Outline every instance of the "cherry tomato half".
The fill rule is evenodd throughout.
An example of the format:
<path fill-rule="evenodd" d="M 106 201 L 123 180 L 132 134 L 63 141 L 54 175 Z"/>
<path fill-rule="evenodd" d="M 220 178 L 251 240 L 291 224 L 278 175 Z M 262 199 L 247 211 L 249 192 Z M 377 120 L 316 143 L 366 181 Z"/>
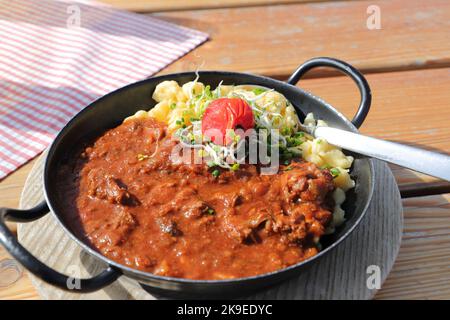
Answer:
<path fill-rule="evenodd" d="M 220 98 L 211 102 L 205 110 L 202 120 L 202 134 L 210 138 L 214 143 L 223 145 L 229 143 L 233 140 L 227 135 L 227 130 L 240 128 L 245 131 L 254 127 L 254 116 L 251 108 L 245 100 L 238 98 Z"/>

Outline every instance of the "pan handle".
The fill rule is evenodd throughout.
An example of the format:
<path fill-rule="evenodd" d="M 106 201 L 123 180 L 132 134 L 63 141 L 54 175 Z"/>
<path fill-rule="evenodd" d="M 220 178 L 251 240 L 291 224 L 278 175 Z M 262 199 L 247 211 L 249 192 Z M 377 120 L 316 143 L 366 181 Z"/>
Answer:
<path fill-rule="evenodd" d="M 13 234 L 6 225 L 5 221 L 24 222 L 29 222 L 40 218 L 48 213 L 49 209 L 45 201 L 35 207 L 27 210 L 21 210 L 5 208 L 0 208 L 0 244 L 4 246 L 7 251 L 29 271 L 44 281 L 61 289 L 79 293 L 84 293 L 96 291 L 114 282 L 121 274 L 119 270 L 111 266 L 92 278 L 86 279 L 79 279 L 67 276 L 56 271 L 46 265 L 36 258 L 21 245 Z"/>
<path fill-rule="evenodd" d="M 346 62 L 337 59 L 326 57 L 319 57 L 308 60 L 297 68 L 287 81 L 290 85 L 296 85 L 297 83 L 304 74 L 310 70 L 317 67 L 330 67 L 336 69 L 345 74 L 351 77 L 353 81 L 357 84 L 361 97 L 360 104 L 356 114 L 352 120 L 353 125 L 358 128 L 362 125 L 369 111 L 371 103 L 371 91 L 367 81 L 363 75 L 355 68 Z"/>

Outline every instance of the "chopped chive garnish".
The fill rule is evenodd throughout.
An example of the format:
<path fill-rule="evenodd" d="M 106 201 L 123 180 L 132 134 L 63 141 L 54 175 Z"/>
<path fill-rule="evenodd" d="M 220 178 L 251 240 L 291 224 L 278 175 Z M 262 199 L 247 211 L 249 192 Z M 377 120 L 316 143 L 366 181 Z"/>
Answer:
<path fill-rule="evenodd" d="M 180 118 L 182 119 L 176 120 L 176 124 L 181 126 L 185 126 L 183 128 L 187 127 L 185 125 L 185 121 L 184 117 Z"/>
<path fill-rule="evenodd" d="M 339 176 L 340 172 L 341 171 L 337 168 L 332 168 L 331 170 L 330 168 L 330 173 L 331 173 L 333 177 L 335 177 Z"/>
<path fill-rule="evenodd" d="M 289 136 L 291 133 L 291 129 L 287 127 L 283 127 L 281 131 L 282 135 L 287 136 Z"/>
<path fill-rule="evenodd" d="M 236 163 L 232 165 L 231 168 L 232 171 L 237 171 L 239 169 L 240 165 L 239 163 Z"/>
<path fill-rule="evenodd" d="M 170 103 L 170 109 L 172 109 L 172 110 L 176 108 L 177 107 L 176 103 L 172 103 L 171 105 Z"/>
<path fill-rule="evenodd" d="M 211 89 L 209 85 L 207 85 L 204 90 L 205 94 L 206 97 L 211 98 L 212 98 L 212 96 Z"/>
<path fill-rule="evenodd" d="M 251 91 L 254 91 L 252 92 L 256 94 L 254 95 L 258 95 L 266 91 L 266 89 L 260 88 L 255 88 Z"/>
<path fill-rule="evenodd" d="M 212 171 L 212 176 L 216 178 L 220 175 L 220 171 L 217 169 L 216 169 Z"/>

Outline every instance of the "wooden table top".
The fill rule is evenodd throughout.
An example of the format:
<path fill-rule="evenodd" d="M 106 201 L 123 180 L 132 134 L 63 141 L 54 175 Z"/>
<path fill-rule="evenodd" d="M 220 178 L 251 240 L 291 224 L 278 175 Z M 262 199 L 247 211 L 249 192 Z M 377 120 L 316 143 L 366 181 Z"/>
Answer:
<path fill-rule="evenodd" d="M 206 0 L 183 1 L 179 0 L 154 1 L 146 0 L 102 0 L 114 6 L 150 15 L 210 33 L 210 40 L 165 69 L 160 74 L 199 68 L 251 72 L 285 80 L 300 63 L 314 56 L 329 56 L 342 59 L 352 64 L 365 73 L 372 88 L 373 96 L 372 109 L 361 130 L 365 134 L 450 154 L 450 2 L 446 0 L 324 1 L 224 0 L 220 1 Z M 401 249 L 393 270 L 377 295 L 376 299 L 450 299 L 450 184 L 412 171 L 392 166 L 403 197 L 405 223 Z M 325 70 L 310 73 L 299 85 L 330 103 L 350 118 L 359 102 L 358 93 L 350 79 Z M 0 207 L 17 207 L 23 185 L 32 165 L 32 161 L 0 182 Z M 0 288 L 0 299 L 40 299 L 25 272 L 20 280 L 7 288 Z M 369 30 L 366 24 L 369 15 L 366 9 L 372 5 L 379 6 L 381 14 L 381 29 Z M 0 247 L 0 261 L 8 256 Z"/>

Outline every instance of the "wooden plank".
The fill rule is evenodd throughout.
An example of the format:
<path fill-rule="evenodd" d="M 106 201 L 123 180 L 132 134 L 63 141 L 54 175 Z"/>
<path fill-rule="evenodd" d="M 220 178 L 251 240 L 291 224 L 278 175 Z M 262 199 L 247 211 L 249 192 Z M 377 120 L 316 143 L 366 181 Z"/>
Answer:
<path fill-rule="evenodd" d="M 183 0 L 168 0 L 160 1 L 138 0 L 125 1 L 123 0 L 100 0 L 103 2 L 118 8 L 138 12 L 174 11 L 200 9 L 212 9 L 234 7 L 246 7 L 250 6 L 273 5 L 286 4 L 291 3 L 312 2 L 331 1 L 329 0 L 243 0 L 223 0 L 219 1 L 215 0 L 191 0 L 187 1 Z"/>
<path fill-rule="evenodd" d="M 0 183 L 0 207 L 17 208 L 19 207 L 19 202 L 21 193 L 26 180 L 30 171 L 34 164 L 35 160 L 32 160 L 26 164 L 16 171 L 4 179 Z M 16 223 L 7 223 L 8 227 L 14 232 L 16 232 Z"/>
<path fill-rule="evenodd" d="M 361 128 L 361 132 L 379 138 L 407 144 L 434 151 L 445 153 L 450 153 L 450 128 L 448 124 L 450 117 L 450 109 L 447 104 L 450 99 L 450 68 L 434 69 L 374 74 L 366 75 L 372 89 L 373 99 L 371 111 Z M 350 78 L 336 77 L 329 78 L 309 79 L 302 81 L 298 84 L 301 88 L 313 93 L 331 104 L 351 119 L 359 102 L 359 93 Z M 423 194 L 427 192 L 437 193 L 450 192 L 450 183 L 395 166 L 391 166 L 402 193 L 409 196 L 417 196 L 419 191 Z"/>
<path fill-rule="evenodd" d="M 13 284 L 9 286 L 5 287 L 0 287 L 0 300 L 30 300 L 39 299 L 39 295 L 33 286 L 31 282 L 27 272 L 23 270 L 22 276 Z M 0 262 L 11 258 L 0 245 Z M 0 278 L 1 276 L 2 270 L 0 270 Z"/>
<path fill-rule="evenodd" d="M 361 132 L 380 138 L 446 153 L 450 153 L 450 128 L 448 121 L 450 117 L 450 109 L 448 105 L 450 98 L 450 68 L 414 71 L 372 74 L 366 76 L 372 90 L 372 106 L 368 116 L 361 128 Z M 351 119 L 357 108 L 360 97 L 357 88 L 350 78 L 344 77 L 329 77 L 331 78 L 310 79 L 299 82 L 298 86 L 322 98 Z"/>
<path fill-rule="evenodd" d="M 450 191 L 450 182 L 444 181 L 439 179 L 394 165 L 390 165 L 392 171 L 398 182 L 401 182 L 399 187 L 402 198 L 406 198 L 424 196 L 429 195 L 449 193 Z"/>
<path fill-rule="evenodd" d="M 31 169 L 34 164 L 35 160 L 32 160 L 26 164 L 18 170 L 14 172 L 0 182 L 0 207 L 4 207 L 17 208 L 19 205 L 20 195 L 22 191 L 25 181 Z"/>
<path fill-rule="evenodd" d="M 410 0 L 406 6 L 403 0 L 371 1 L 332 2 L 211 10 L 200 10 L 158 13 L 154 16 L 179 24 L 208 32 L 211 36 L 211 40 L 165 69 L 162 73 L 169 73 L 196 69 L 213 70 L 247 71 L 281 78 L 285 78 L 292 73 L 299 64 L 312 57 L 319 56 L 331 56 L 345 60 L 356 66 L 365 72 L 373 72 L 412 69 L 421 69 L 439 66 L 450 66 L 450 2 L 445 0 L 432 0 L 428 1 Z M 368 17 L 367 8 L 371 5 L 378 5 L 381 10 L 381 30 L 368 30 L 366 23 Z"/>
<path fill-rule="evenodd" d="M 450 194 L 404 199 L 404 231 L 401 249 L 392 272 L 376 296 L 377 299 L 450 299 Z"/>

